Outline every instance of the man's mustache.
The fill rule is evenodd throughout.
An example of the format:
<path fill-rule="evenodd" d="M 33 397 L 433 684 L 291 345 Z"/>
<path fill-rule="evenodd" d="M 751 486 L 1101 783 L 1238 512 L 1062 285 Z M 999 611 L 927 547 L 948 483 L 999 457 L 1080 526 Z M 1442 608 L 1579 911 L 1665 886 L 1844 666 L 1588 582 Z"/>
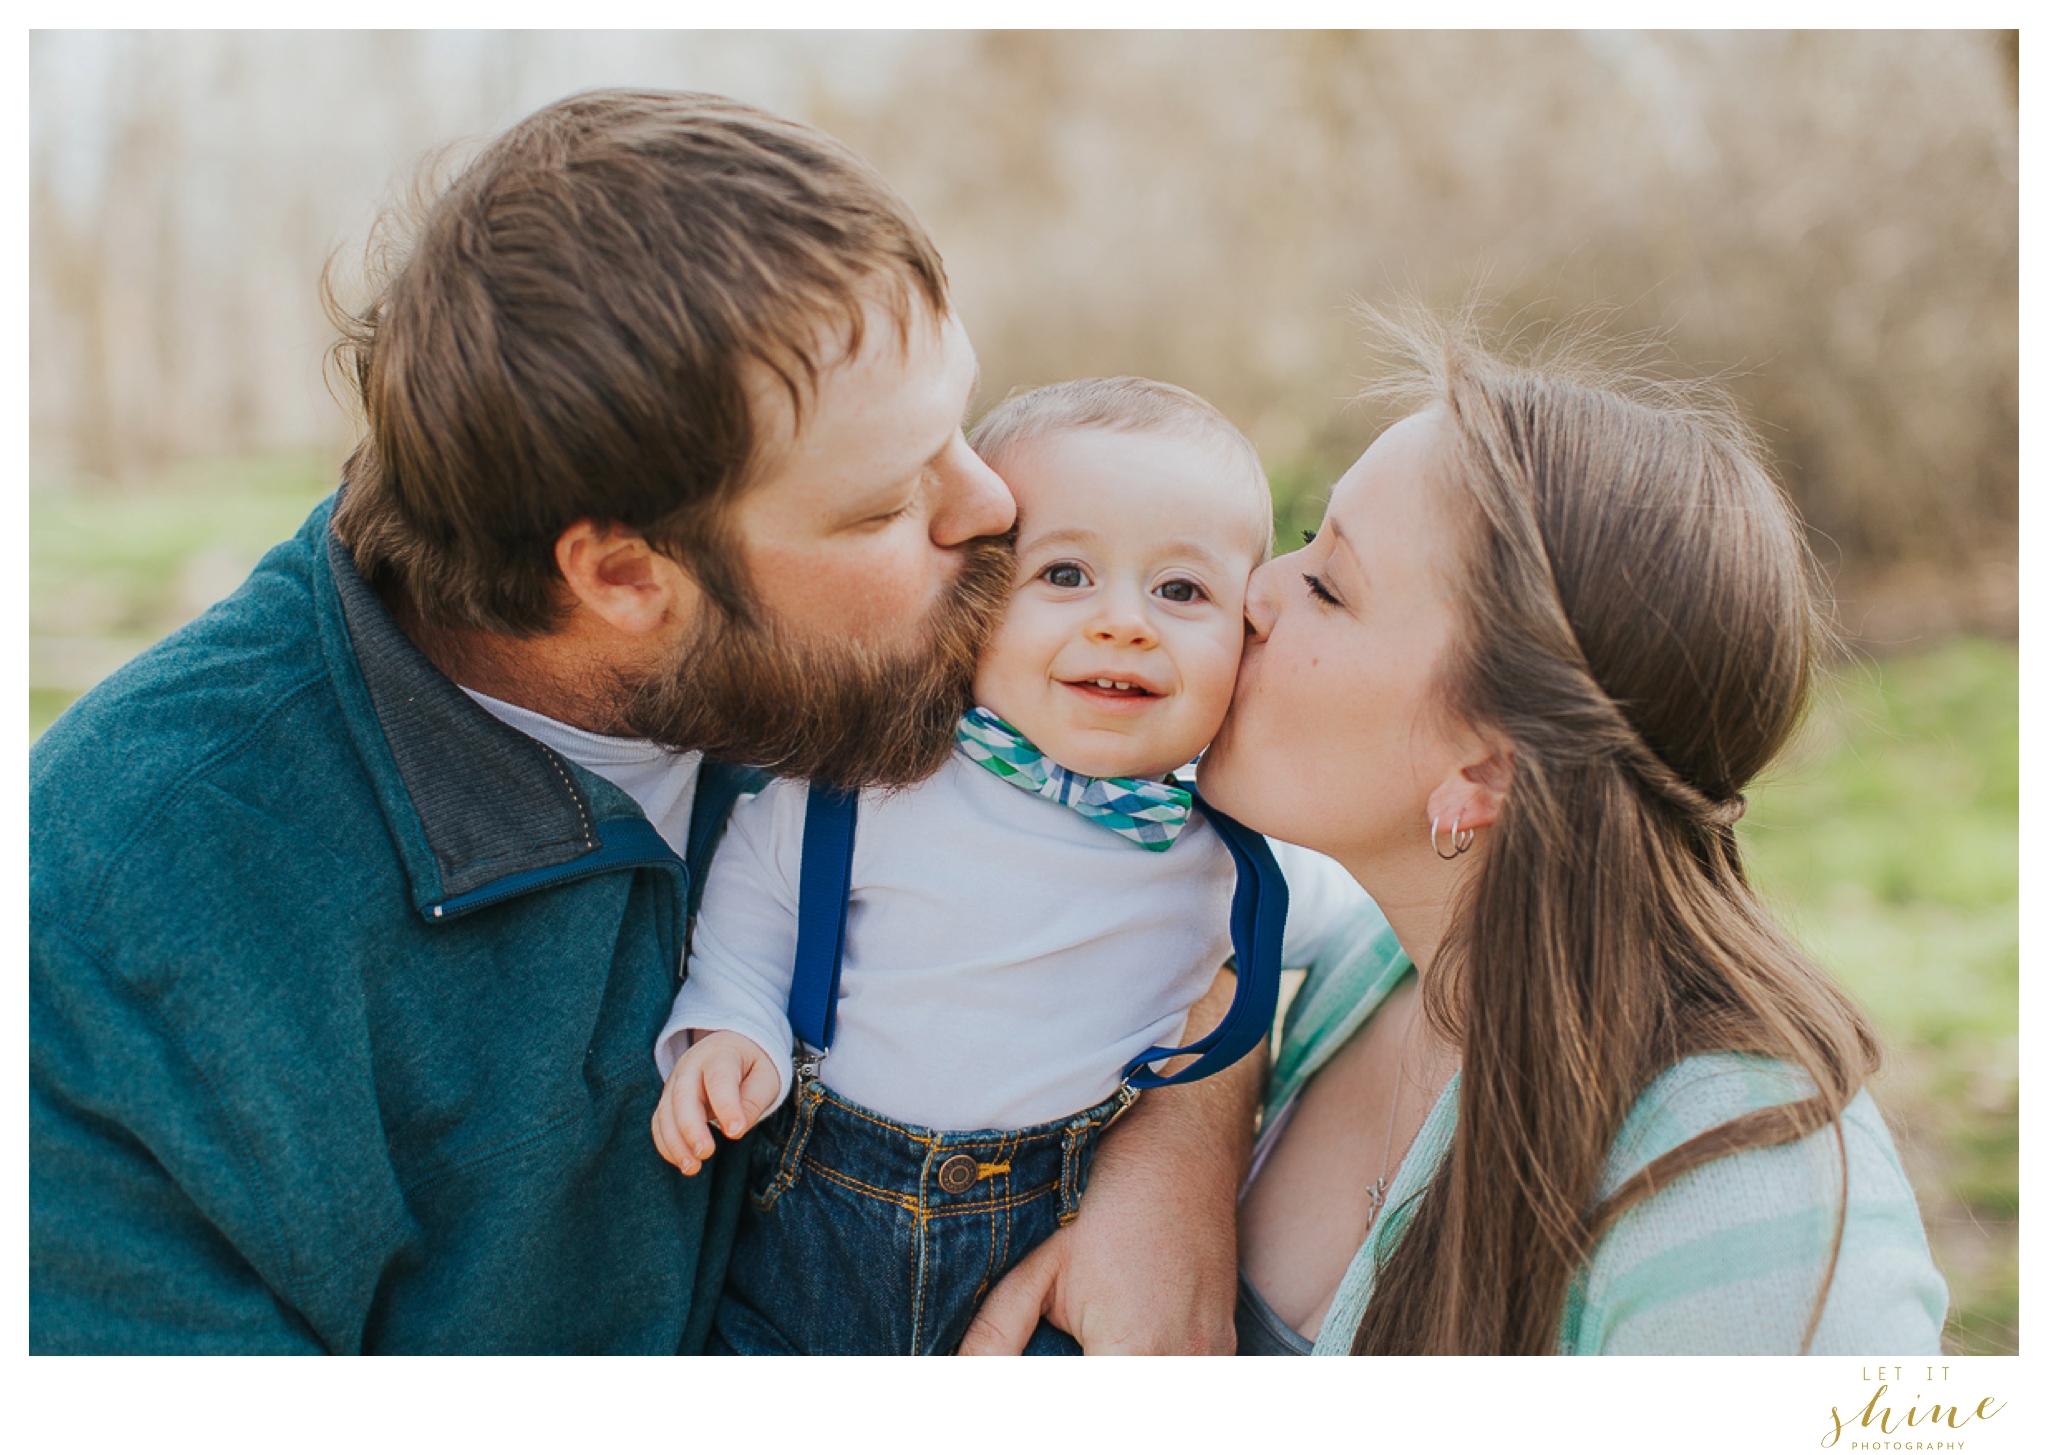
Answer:
<path fill-rule="evenodd" d="M 950 755 L 957 718 L 970 706 L 975 663 L 1008 602 L 1014 571 L 1014 534 L 967 542 L 961 548 L 961 567 L 912 646 L 888 652 L 838 637 L 807 639 L 770 614 L 744 617 L 707 600 L 698 626 L 672 666 L 642 681 L 620 684 L 619 731 L 727 761 L 848 788 L 906 786 L 931 775 Z"/>

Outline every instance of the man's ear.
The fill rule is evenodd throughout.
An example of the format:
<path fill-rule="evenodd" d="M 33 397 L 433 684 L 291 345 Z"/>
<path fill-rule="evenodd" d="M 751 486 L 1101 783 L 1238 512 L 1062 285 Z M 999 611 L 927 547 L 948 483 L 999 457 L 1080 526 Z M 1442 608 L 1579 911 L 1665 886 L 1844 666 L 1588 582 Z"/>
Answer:
<path fill-rule="evenodd" d="M 1478 745 L 1479 755 L 1452 770 L 1429 796 L 1427 807 L 1433 821 L 1448 827 L 1454 823 L 1462 830 L 1487 827 L 1496 822 L 1513 778 L 1513 749 L 1504 741 L 1486 738 Z"/>
<path fill-rule="evenodd" d="M 699 598 L 695 582 L 680 564 L 655 549 L 638 533 L 616 525 L 600 526 L 586 519 L 571 524 L 555 542 L 555 559 L 576 609 L 586 613 L 626 636 L 641 637 L 660 632 L 671 623 L 693 615 Z"/>

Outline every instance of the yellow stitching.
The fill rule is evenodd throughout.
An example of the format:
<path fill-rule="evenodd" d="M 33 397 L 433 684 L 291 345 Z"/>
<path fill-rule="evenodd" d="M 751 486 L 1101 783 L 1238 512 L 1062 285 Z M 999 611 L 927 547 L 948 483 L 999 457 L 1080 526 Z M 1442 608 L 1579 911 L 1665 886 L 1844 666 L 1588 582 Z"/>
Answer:
<path fill-rule="evenodd" d="M 586 847 L 594 847 L 590 830 L 589 819 L 584 811 L 579 793 L 556 754 L 542 745 L 545 753 L 569 792 L 573 803 L 577 808 Z"/>
<path fill-rule="evenodd" d="M 900 1207 L 908 1211 L 922 1215 L 923 1210 L 915 1199 L 883 1189 L 864 1184 L 816 1161 L 807 1161 L 807 1168 L 812 1173 L 845 1188 Z"/>
<path fill-rule="evenodd" d="M 905 1138 L 921 1146 L 929 1146 L 937 1139 L 911 1132 L 898 1125 L 871 1115 L 843 1099 L 835 1098 L 833 1103 L 836 1108 Z"/>
<path fill-rule="evenodd" d="M 1011 1162 L 1006 1161 L 998 1163 L 977 1163 L 977 1181 L 1008 1173 L 1011 1169 Z"/>
<path fill-rule="evenodd" d="M 912 1197 L 864 1183 L 808 1157 L 804 1164 L 809 1171 L 845 1188 L 900 1207 L 915 1214 L 921 1220 L 934 1220 L 942 1217 L 976 1215 L 986 1212 L 1016 1207 L 1057 1192 L 1059 1184 L 1052 1182 L 1042 1183 L 1025 1191 L 987 1200 L 947 1207 L 928 1207 Z"/>
<path fill-rule="evenodd" d="M 930 1271 L 930 1264 L 926 1257 L 927 1249 L 925 1219 L 921 1211 L 916 1215 L 913 1243 L 913 1264 L 916 1271 L 909 1347 L 905 1352 L 913 1356 L 919 1353 L 922 1331 L 922 1315 L 925 1287 L 925 1274 Z"/>
<path fill-rule="evenodd" d="M 937 1221 L 949 1217 L 971 1216 L 1015 1209 L 1053 1194 L 1055 1190 L 1048 1184 L 1029 1193 L 963 1206 L 925 1209 L 920 1215 L 926 1221 Z"/>

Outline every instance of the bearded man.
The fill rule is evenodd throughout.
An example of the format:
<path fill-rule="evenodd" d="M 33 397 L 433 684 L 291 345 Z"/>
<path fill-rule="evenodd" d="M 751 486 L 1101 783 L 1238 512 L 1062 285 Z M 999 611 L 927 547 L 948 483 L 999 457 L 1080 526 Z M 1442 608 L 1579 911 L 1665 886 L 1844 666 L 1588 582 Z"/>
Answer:
<path fill-rule="evenodd" d="M 915 782 L 945 759 L 975 651 L 1007 593 L 1013 501 L 961 435 L 977 369 L 933 246 L 906 206 L 866 164 L 822 134 L 718 97 L 600 91 L 547 107 L 487 146 L 428 208 L 368 307 L 344 322 L 367 428 L 336 493 L 225 602 L 122 669 L 68 710 L 31 751 L 31 1349 L 41 1351 L 698 1351 L 711 1319 L 741 1188 L 742 1155 L 686 1180 L 658 1157 L 648 1127 L 660 1089 L 651 1050 L 677 984 L 692 897 L 748 766 L 848 785 Z M 1019 1348 L 1042 1313 L 1092 1349 L 1228 1349 L 1234 1288 L 1234 1189 L 1245 1159 L 1252 1072 L 1148 1096 L 1105 1145 L 1084 1214 L 992 1293 L 973 1346 Z"/>

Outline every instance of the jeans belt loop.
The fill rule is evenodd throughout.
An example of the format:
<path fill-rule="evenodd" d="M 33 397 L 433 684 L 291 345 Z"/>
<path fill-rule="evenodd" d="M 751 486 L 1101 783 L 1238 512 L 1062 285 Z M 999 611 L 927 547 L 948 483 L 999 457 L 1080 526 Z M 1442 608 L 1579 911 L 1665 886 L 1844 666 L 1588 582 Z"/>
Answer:
<path fill-rule="evenodd" d="M 824 1091 L 817 1072 L 817 1063 L 823 1056 L 800 1056 L 796 1063 L 796 1084 L 791 1094 L 796 1103 L 792 1125 L 777 1168 L 775 1183 L 780 1190 L 787 1191 L 798 1179 L 801 1161 Z"/>

